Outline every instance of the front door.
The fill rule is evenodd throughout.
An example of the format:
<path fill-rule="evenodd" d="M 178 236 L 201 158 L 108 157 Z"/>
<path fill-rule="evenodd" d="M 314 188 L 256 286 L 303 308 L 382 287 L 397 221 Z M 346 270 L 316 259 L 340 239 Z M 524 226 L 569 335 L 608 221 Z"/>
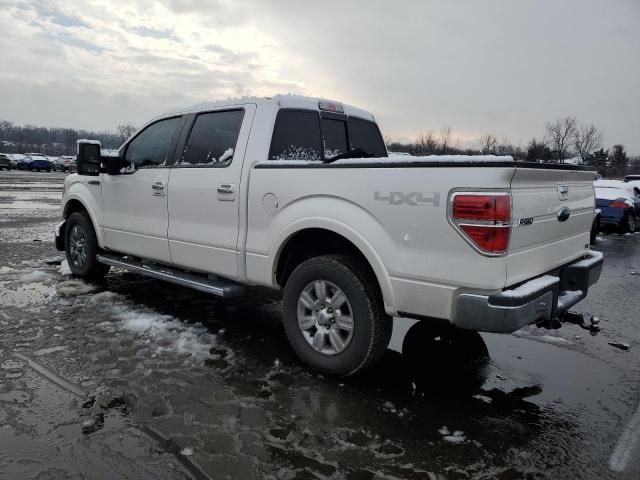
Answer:
<path fill-rule="evenodd" d="M 125 160 L 131 165 L 120 175 L 103 175 L 102 187 L 103 207 L 103 229 L 106 247 L 114 251 L 167 263 L 171 262 L 167 236 L 168 220 L 168 207 L 167 198 L 169 175 L 169 165 L 172 161 L 178 134 L 184 119 L 179 116 L 160 120 L 149 125 L 134 137 L 125 147 Z"/>
<path fill-rule="evenodd" d="M 238 259 L 239 209 L 241 194 L 240 180 L 245 151 L 255 108 L 253 104 L 235 108 L 199 113 L 191 118 L 189 131 L 184 132 L 179 146 L 182 150 L 171 170 L 170 176 L 168 205 L 169 215 L 168 237 L 172 260 L 175 265 L 194 270 L 217 274 L 230 279 L 238 278 Z"/>

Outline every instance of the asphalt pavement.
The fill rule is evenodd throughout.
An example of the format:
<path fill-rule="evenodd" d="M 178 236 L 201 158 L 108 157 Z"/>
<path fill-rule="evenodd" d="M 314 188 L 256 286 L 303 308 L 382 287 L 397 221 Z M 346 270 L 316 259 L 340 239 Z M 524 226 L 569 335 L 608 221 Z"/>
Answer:
<path fill-rule="evenodd" d="M 601 331 L 596 335 L 571 324 L 554 331 L 530 327 L 510 335 L 482 334 L 484 344 L 473 352 L 450 351 L 435 344 L 432 332 L 425 324 L 396 318 L 391 346 L 380 365 L 355 378 L 335 379 L 314 373 L 300 364 L 288 345 L 281 322 L 281 304 L 271 292 L 257 290 L 247 299 L 226 303 L 205 294 L 117 270 L 110 272 L 104 285 L 94 286 L 72 278 L 52 240 L 65 173 L 0 172 L 0 478 L 172 479 L 176 478 L 281 479 L 528 479 L 549 478 L 640 479 L 640 340 L 638 294 L 640 287 L 640 235 L 601 234 L 595 248 L 606 255 L 601 280 L 574 310 L 601 318 Z M 626 350 L 610 343 L 629 344 Z"/>

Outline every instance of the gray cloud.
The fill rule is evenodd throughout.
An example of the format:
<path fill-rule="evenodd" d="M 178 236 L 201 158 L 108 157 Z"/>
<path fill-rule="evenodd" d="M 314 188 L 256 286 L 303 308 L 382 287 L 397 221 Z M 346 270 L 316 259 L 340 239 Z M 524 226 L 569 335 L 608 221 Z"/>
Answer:
<path fill-rule="evenodd" d="M 51 8 L 28 7 L 30 0 L 23 9 L 0 9 L 0 25 L 7 30 L 0 42 L 3 68 L 0 72 L 2 115 L 26 122 L 29 108 L 8 108 L 15 96 L 27 91 L 43 98 L 60 90 L 95 96 L 85 102 L 94 109 L 86 119 L 107 128 L 125 121 L 142 121 L 145 113 L 167 110 L 182 101 L 191 103 L 241 94 L 270 94 L 290 91 L 332 98 L 373 110 L 388 136 L 413 137 L 424 131 L 451 124 L 458 137 L 468 142 L 487 132 L 522 143 L 543 133 L 545 122 L 561 115 L 573 115 L 604 130 L 606 144 L 624 143 L 632 153 L 640 153 L 640 96 L 637 84 L 640 73 L 640 37 L 637 33 L 640 5 L 636 0 L 609 2 L 587 0 L 502 2 L 498 0 L 442 2 L 416 0 L 392 3 L 380 0 L 304 2 L 284 0 L 275 3 L 256 0 L 172 0 L 105 3 L 78 8 L 59 1 L 53 14 Z M 37 115 L 62 125 L 67 117 L 60 109 L 48 112 L 44 101 Z M 42 73 L 31 81 L 28 76 L 18 84 L 9 83 L 30 69 Z M 52 45 L 62 45 L 59 55 L 40 53 L 52 50 Z M 74 127 L 85 116 L 68 116 Z M 129 104 L 113 110 L 123 97 Z M 42 38 L 40 29 L 52 36 Z"/>

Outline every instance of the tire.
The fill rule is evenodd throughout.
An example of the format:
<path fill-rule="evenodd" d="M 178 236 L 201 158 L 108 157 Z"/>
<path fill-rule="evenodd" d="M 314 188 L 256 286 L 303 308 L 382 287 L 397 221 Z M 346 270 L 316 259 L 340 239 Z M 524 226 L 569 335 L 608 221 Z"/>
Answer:
<path fill-rule="evenodd" d="M 90 219 L 84 214 L 79 212 L 75 212 L 68 218 L 65 229 L 65 249 L 67 262 L 73 275 L 88 281 L 97 282 L 101 281 L 109 270 L 109 266 L 98 263 L 95 257 L 99 250 L 96 234 Z M 81 245 L 77 245 L 80 241 Z"/>
<path fill-rule="evenodd" d="M 626 218 L 623 222 L 621 226 L 621 233 L 632 233 L 636 231 L 637 227 L 636 217 L 634 213 L 630 210 Z"/>
<path fill-rule="evenodd" d="M 292 347 L 304 363 L 314 369 L 330 375 L 345 376 L 351 375 L 376 363 L 386 350 L 391 337 L 393 321 L 385 312 L 381 296 L 376 288 L 375 279 L 369 276 L 364 265 L 347 255 L 326 255 L 309 259 L 303 262 L 293 271 L 286 284 L 284 293 L 283 312 L 285 331 Z M 303 320 L 300 325 L 299 314 Z M 327 301 L 320 301 L 323 296 Z"/>
<path fill-rule="evenodd" d="M 45 170 L 49 173 L 51 172 L 51 169 L 49 169 Z"/>

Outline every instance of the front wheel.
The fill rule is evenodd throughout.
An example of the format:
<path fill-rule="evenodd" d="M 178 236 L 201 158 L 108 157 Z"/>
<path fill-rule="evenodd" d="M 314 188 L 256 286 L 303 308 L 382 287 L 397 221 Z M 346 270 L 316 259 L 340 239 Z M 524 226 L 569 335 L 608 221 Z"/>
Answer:
<path fill-rule="evenodd" d="M 67 261 L 72 274 L 88 281 L 101 281 L 109 270 L 109 266 L 101 264 L 96 260 L 96 256 L 99 251 L 98 241 L 94 229 L 90 220 L 82 213 L 76 212 L 71 215 L 67 221 L 65 229 L 65 248 Z"/>
<path fill-rule="evenodd" d="M 284 324 L 287 336 L 293 348 L 304 363 L 315 369 L 328 374 L 343 376 L 351 375 L 377 362 L 387 348 L 392 333 L 392 319 L 385 313 L 381 296 L 376 287 L 375 282 L 361 263 L 346 255 L 326 255 L 305 260 L 293 272 L 286 283 L 283 304 Z"/>

